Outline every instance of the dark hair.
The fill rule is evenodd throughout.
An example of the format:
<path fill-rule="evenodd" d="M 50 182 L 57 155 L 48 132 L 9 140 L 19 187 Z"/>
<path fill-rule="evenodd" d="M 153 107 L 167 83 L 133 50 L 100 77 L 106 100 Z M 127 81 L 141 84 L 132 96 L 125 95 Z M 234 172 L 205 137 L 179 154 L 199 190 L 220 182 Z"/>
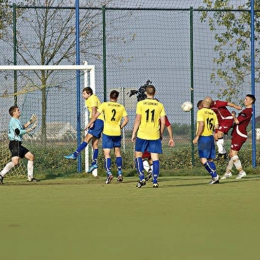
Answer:
<path fill-rule="evenodd" d="M 14 113 L 17 108 L 18 110 L 18 106 L 17 105 L 13 105 L 15 106 L 11 106 L 9 109 L 9 112 L 10 116 L 13 116 L 13 112 Z"/>
<path fill-rule="evenodd" d="M 249 97 L 253 100 L 252 104 L 254 104 L 256 100 L 255 96 L 251 94 L 248 94 L 245 96 Z"/>
<path fill-rule="evenodd" d="M 203 100 L 199 100 L 197 104 L 197 108 L 199 108 L 202 104 Z"/>
<path fill-rule="evenodd" d="M 82 91 L 82 92 L 86 92 L 87 94 L 91 94 L 92 96 L 93 92 L 92 88 L 88 87 L 85 87 Z"/>
<path fill-rule="evenodd" d="M 115 90 L 112 90 L 110 93 L 110 98 L 113 99 L 117 99 L 119 95 L 119 92 Z"/>
<path fill-rule="evenodd" d="M 153 85 L 150 85 L 146 86 L 146 93 L 150 95 L 154 95 L 156 91 L 155 87 Z"/>

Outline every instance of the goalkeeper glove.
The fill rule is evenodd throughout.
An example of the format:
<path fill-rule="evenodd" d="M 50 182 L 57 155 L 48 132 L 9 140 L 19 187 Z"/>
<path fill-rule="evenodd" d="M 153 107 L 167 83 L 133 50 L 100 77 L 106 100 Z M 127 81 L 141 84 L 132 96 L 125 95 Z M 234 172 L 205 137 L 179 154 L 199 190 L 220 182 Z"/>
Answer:
<path fill-rule="evenodd" d="M 37 122 L 35 122 L 31 127 L 27 129 L 27 132 L 30 132 L 34 130 L 37 126 Z"/>
<path fill-rule="evenodd" d="M 30 119 L 27 123 L 29 125 L 30 125 L 35 122 L 37 121 L 37 115 L 33 114 Z"/>

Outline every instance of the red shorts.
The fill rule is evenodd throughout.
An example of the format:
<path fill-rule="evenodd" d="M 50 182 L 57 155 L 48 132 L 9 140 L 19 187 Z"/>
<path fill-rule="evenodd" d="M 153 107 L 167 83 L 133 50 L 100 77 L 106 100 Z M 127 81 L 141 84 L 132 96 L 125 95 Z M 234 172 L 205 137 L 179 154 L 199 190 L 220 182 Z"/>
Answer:
<path fill-rule="evenodd" d="M 142 155 L 142 159 L 151 159 L 151 153 L 147 151 L 145 151 Z"/>
<path fill-rule="evenodd" d="M 223 132 L 224 134 L 228 134 L 228 131 L 232 128 L 233 124 L 234 121 L 232 120 L 223 120 L 219 125 L 219 127 L 216 131 L 216 133 L 219 131 Z"/>
<path fill-rule="evenodd" d="M 247 138 L 243 137 L 242 137 L 235 132 L 233 132 L 232 135 L 231 145 L 231 149 L 235 151 L 239 151 L 244 143 L 246 142 Z"/>

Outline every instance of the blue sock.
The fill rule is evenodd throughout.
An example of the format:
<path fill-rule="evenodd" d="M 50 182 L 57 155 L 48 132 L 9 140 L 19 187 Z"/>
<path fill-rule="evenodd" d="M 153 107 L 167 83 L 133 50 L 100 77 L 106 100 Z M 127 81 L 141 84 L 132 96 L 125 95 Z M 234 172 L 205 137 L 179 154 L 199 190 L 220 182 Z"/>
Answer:
<path fill-rule="evenodd" d="M 137 172 L 139 176 L 139 179 L 142 180 L 144 179 L 144 174 L 143 161 L 141 157 L 139 157 L 135 159 L 136 167 Z"/>
<path fill-rule="evenodd" d="M 105 161 L 105 168 L 108 176 L 109 171 L 111 174 L 111 158 L 106 158 Z"/>
<path fill-rule="evenodd" d="M 97 164 L 98 152 L 100 151 L 98 149 L 94 149 L 93 153 L 92 164 L 93 165 Z"/>
<path fill-rule="evenodd" d="M 217 177 L 216 167 L 214 162 L 212 161 L 207 161 L 204 165 L 205 168 L 209 173 L 212 177 L 212 178 Z"/>
<path fill-rule="evenodd" d="M 122 157 L 116 157 L 116 163 L 118 171 L 120 171 L 121 173 L 122 167 Z"/>
<path fill-rule="evenodd" d="M 84 142 L 81 143 L 74 154 L 76 156 L 84 149 L 87 147 L 88 143 L 84 141 Z"/>
<path fill-rule="evenodd" d="M 153 183 L 155 184 L 157 183 L 157 179 L 159 175 L 160 168 L 160 164 L 159 160 L 155 160 L 157 161 L 153 161 Z"/>

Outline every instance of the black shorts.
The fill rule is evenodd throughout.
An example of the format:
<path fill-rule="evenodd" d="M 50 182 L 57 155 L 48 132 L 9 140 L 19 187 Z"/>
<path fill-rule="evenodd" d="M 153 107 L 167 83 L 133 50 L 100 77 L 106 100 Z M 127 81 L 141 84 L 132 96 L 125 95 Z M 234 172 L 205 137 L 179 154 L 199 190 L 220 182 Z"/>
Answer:
<path fill-rule="evenodd" d="M 24 158 L 25 154 L 29 152 L 29 150 L 21 145 L 22 143 L 18 141 L 10 141 L 9 145 L 9 149 L 11 152 L 11 156 L 13 157 L 17 157 L 17 156 L 21 158 Z"/>

